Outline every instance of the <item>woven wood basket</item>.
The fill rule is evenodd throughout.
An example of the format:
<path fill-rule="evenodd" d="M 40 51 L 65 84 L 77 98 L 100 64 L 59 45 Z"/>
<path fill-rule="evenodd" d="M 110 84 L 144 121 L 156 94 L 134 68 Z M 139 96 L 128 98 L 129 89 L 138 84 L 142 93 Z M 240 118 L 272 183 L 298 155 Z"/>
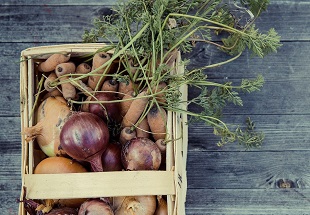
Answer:
<path fill-rule="evenodd" d="M 188 140 L 187 119 L 185 114 L 172 112 L 168 112 L 168 131 L 169 135 L 173 141 L 167 145 L 166 164 L 166 171 L 130 171 L 108 172 L 72 173 L 70 174 L 33 174 L 34 166 L 39 158 L 34 149 L 34 142 L 27 143 L 24 136 L 22 135 L 22 179 L 21 200 L 25 195 L 27 199 L 61 199 L 86 198 L 146 195 L 167 195 L 168 210 L 170 215 L 176 214 L 181 215 L 185 214 L 185 203 L 187 186 L 186 171 L 187 145 Z M 71 53 L 71 58 L 82 56 L 88 54 L 93 53 L 105 45 L 97 42 L 96 44 L 73 44 L 46 46 L 30 48 L 21 52 L 20 74 L 21 130 L 23 134 L 23 128 L 32 126 L 36 124 L 35 120 L 31 117 L 32 113 L 32 109 L 35 103 L 35 91 L 37 83 L 36 78 L 38 74 L 36 67 L 39 61 L 41 62 L 52 54 L 59 52 L 66 52 Z M 181 61 L 179 53 L 176 63 L 175 73 L 183 73 L 184 68 L 177 63 Z M 26 215 L 24 204 L 20 203 L 19 211 L 19 215 Z M 183 99 L 187 99 L 187 87 L 183 86 L 181 89 Z"/>

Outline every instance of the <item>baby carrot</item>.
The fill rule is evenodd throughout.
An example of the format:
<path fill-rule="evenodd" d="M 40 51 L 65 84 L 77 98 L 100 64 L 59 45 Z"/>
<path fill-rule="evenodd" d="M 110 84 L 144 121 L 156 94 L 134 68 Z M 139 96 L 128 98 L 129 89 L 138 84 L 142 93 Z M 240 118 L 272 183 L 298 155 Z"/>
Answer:
<path fill-rule="evenodd" d="M 75 67 L 74 63 L 70 62 L 66 62 L 68 63 L 62 63 L 56 66 L 55 72 L 57 76 L 60 80 L 60 82 L 65 81 L 68 79 L 68 76 L 62 76 L 66 74 L 71 74 L 75 72 Z M 66 100 L 73 99 L 76 97 L 76 89 L 71 83 L 67 82 L 68 83 L 63 83 L 61 84 L 63 96 Z"/>
<path fill-rule="evenodd" d="M 165 139 L 166 133 L 167 115 L 164 109 L 161 107 L 153 106 L 147 115 L 147 117 L 148 123 L 150 127 L 150 131 L 152 132 L 153 137 L 155 140 L 156 141 L 159 139 Z"/>
<path fill-rule="evenodd" d="M 123 127 L 129 127 L 133 125 L 137 122 L 141 115 L 144 111 L 148 103 L 148 97 L 144 97 L 147 95 L 145 91 L 139 93 L 135 99 L 134 99 L 129 108 L 123 119 L 122 123 Z"/>
<path fill-rule="evenodd" d="M 43 62 L 39 64 L 38 69 L 41 72 L 50 72 L 54 70 L 55 70 L 56 66 L 59 64 L 63 63 L 68 62 L 70 58 L 70 54 L 53 54 L 49 57 Z"/>

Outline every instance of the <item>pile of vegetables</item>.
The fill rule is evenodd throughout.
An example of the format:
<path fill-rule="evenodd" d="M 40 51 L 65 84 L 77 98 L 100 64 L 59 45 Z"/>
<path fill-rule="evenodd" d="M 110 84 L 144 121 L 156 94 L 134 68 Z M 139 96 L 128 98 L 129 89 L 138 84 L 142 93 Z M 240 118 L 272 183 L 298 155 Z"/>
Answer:
<path fill-rule="evenodd" d="M 186 113 L 191 121 L 201 120 L 214 129 L 214 134 L 220 136 L 219 146 L 232 142 L 237 142 L 247 148 L 261 146 L 264 137 L 263 133 L 254 131 L 253 123 L 249 119 L 247 128 L 243 131 L 240 126 L 227 125 L 220 118 L 223 108 L 230 102 L 242 106 L 242 100 L 239 95 L 240 91 L 249 93 L 260 89 L 265 81 L 261 75 L 254 79 L 243 79 L 240 85 L 234 85 L 230 82 L 224 83 L 211 82 L 205 72 L 210 69 L 230 62 L 238 58 L 247 48 L 256 56 L 262 57 L 280 48 L 279 37 L 273 28 L 264 34 L 255 28 L 254 21 L 267 7 L 269 0 L 242 0 L 227 4 L 220 0 L 130 0 L 116 6 L 110 15 L 103 16 L 94 21 L 95 28 L 90 31 L 86 31 L 83 37 L 85 42 L 104 41 L 108 44 L 92 54 L 78 57 L 71 57 L 71 53 L 55 53 L 43 62 L 38 62 L 35 69 L 38 78 L 36 100 L 32 115 L 36 122 L 35 126 L 23 129 L 28 141 L 33 140 L 46 156 L 35 168 L 34 174 L 114 171 L 165 170 L 166 145 L 173 141 L 167 131 L 167 111 Z M 23 199 L 25 207 L 30 214 L 68 214 L 58 210 L 72 210 L 69 214 L 167 214 L 167 206 L 165 196 L 128 196 L 114 198 L 102 197 L 97 199 L 47 200 L 38 201 Z M 190 52 L 196 43 L 209 43 L 232 57 L 227 60 L 200 68 L 187 69 L 188 61 L 180 59 L 180 53 Z M 197 97 L 182 101 L 180 88 L 183 84 L 199 89 L 200 93 Z M 201 113 L 194 113 L 185 108 L 189 105 L 197 105 L 201 107 Z M 176 73 L 177 68 L 185 66 L 183 73 Z"/>

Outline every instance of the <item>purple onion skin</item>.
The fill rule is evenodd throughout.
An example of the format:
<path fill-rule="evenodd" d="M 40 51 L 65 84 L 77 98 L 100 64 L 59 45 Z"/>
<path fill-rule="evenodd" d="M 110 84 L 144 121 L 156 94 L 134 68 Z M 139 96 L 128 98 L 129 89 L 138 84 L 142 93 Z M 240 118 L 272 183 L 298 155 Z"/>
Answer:
<path fill-rule="evenodd" d="M 109 120 L 112 121 L 116 122 L 120 122 L 121 120 L 120 110 L 119 103 L 115 102 L 111 103 L 101 103 L 103 104 L 95 103 L 90 103 L 89 106 L 89 112 L 90 112 L 97 115 L 101 118 L 106 122 Z M 99 101 L 110 101 L 117 100 L 117 99 L 114 93 L 102 92 L 98 92 L 100 93 L 96 93 L 95 96 Z M 96 101 L 96 99 L 92 98 L 91 101 Z"/>
<path fill-rule="evenodd" d="M 116 143 L 109 143 L 107 149 L 103 152 L 102 157 L 103 171 L 121 171 L 123 168 L 121 158 L 121 145 Z"/>
<path fill-rule="evenodd" d="M 77 160 L 87 161 L 91 163 L 93 171 L 102 171 L 101 156 L 104 151 L 107 147 L 109 140 L 109 131 L 107 126 L 103 120 L 99 117 L 94 114 L 86 112 L 74 112 L 67 120 L 64 125 L 61 131 L 60 136 L 60 144 L 62 149 L 71 157 Z"/>
<path fill-rule="evenodd" d="M 108 203 L 99 199 L 92 199 L 86 201 L 81 205 L 79 210 L 78 215 L 114 215 L 114 213 L 112 209 Z"/>
<path fill-rule="evenodd" d="M 138 137 L 132 139 L 125 144 L 122 148 L 122 152 L 121 156 L 122 162 L 123 165 L 126 170 L 158 170 L 160 166 L 161 162 L 161 153 L 158 147 L 154 142 L 147 138 L 142 137 Z"/>

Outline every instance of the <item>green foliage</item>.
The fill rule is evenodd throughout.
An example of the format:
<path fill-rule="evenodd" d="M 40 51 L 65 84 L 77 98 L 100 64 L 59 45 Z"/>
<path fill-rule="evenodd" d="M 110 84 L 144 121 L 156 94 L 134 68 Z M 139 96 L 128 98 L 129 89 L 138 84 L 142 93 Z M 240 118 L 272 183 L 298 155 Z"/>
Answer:
<path fill-rule="evenodd" d="M 169 87 L 163 91 L 167 103 L 163 106 L 168 110 L 186 112 L 192 121 L 203 121 L 214 129 L 214 134 L 221 136 L 220 145 L 236 141 L 247 148 L 260 146 L 264 137 L 262 133 L 254 132 L 254 123 L 248 118 L 246 129 L 241 129 L 240 125 L 234 130 L 230 128 L 220 119 L 224 108 L 229 103 L 242 106 L 243 102 L 240 96 L 240 92 L 250 93 L 258 90 L 263 86 L 264 78 L 260 75 L 253 79 L 243 79 L 238 87 L 231 82 L 219 83 L 210 81 L 203 70 L 228 63 L 238 58 L 247 48 L 255 56 L 264 57 L 268 54 L 276 51 L 281 46 L 279 34 L 272 28 L 266 33 L 262 33 L 255 28 L 254 21 L 268 6 L 270 0 L 246 0 L 234 1 L 230 4 L 226 4 L 221 0 L 129 0 L 120 3 L 114 8 L 112 15 L 100 17 L 94 20 L 94 28 L 84 33 L 83 42 L 95 42 L 102 40 L 115 45 L 115 53 L 124 56 L 124 59 L 132 59 L 138 66 L 138 73 L 134 77 L 118 74 L 116 78 L 121 81 L 139 80 L 141 85 L 151 87 L 157 86 L 162 81 L 167 82 Z M 185 74 L 171 75 L 172 65 L 168 66 L 169 57 L 173 57 L 173 53 L 175 49 L 190 53 L 197 41 L 204 42 L 217 46 L 219 50 L 235 56 L 229 60 L 189 71 L 185 70 Z M 200 94 L 195 98 L 189 101 L 182 101 L 179 87 L 185 84 L 200 89 Z M 231 11 L 234 6 L 251 16 L 243 25 Z M 184 103 L 198 105 L 203 110 L 199 113 L 193 113 L 181 108 Z M 219 38 L 222 42 L 216 42 L 215 38 Z M 151 101 L 156 103 L 155 98 Z"/>

